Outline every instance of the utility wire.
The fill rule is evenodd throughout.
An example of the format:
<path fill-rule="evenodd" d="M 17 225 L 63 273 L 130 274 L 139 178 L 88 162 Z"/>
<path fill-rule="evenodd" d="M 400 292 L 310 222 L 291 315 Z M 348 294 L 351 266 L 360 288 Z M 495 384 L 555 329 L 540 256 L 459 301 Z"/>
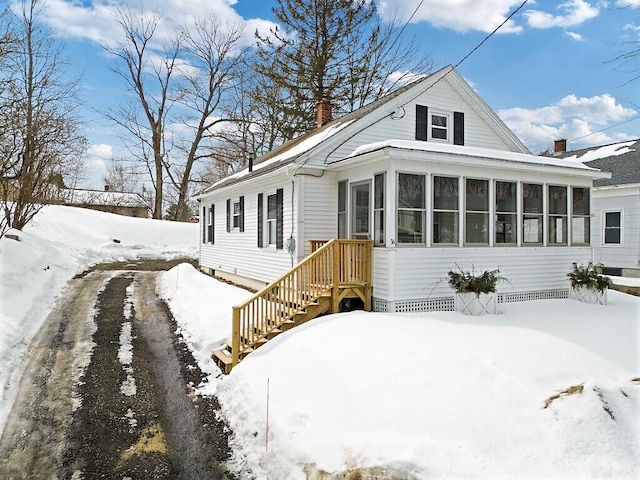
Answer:
<path fill-rule="evenodd" d="M 603 132 L 610 129 L 614 128 L 632 121 L 636 120 L 640 118 L 640 115 L 636 115 L 636 116 L 629 119 L 625 121 L 618 123 L 588 134 L 568 140 L 567 142 L 573 142 L 590 136 L 599 133 Z"/>
<path fill-rule="evenodd" d="M 453 68 L 457 68 L 461 64 L 477 50 L 502 27 L 516 14 L 528 3 L 528 0 L 524 0 L 509 16 L 488 35 L 475 47 L 456 64 Z"/>

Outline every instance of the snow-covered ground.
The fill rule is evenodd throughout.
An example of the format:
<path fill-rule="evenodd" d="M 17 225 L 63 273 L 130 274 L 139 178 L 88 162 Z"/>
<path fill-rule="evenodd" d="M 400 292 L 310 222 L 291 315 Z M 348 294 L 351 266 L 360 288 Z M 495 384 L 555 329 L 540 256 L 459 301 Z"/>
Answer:
<path fill-rule="evenodd" d="M 0 432 L 3 427 L 14 398 L 20 371 L 25 359 L 25 352 L 29 341 L 38 330 L 67 283 L 75 275 L 100 262 L 133 260 L 139 258 L 165 258 L 198 257 L 198 225 L 128 217 L 67 206 L 47 206 L 40 211 L 29 225 L 21 232 L 9 230 L 8 234 L 18 234 L 20 242 L 4 237 L 0 240 Z"/>
<path fill-rule="evenodd" d="M 640 298 L 609 291 L 609 305 L 593 306 L 570 300 L 550 300 L 501 305 L 502 314 L 470 318 L 450 311 L 415 314 L 352 313 L 326 316 L 282 334 L 245 359 L 229 376 L 222 376 L 210 359 L 210 352 L 230 336 L 231 307 L 249 296 L 247 292 L 202 275 L 186 263 L 164 273 L 158 292 L 167 300 L 183 334 L 209 378 L 200 388 L 202 394 L 217 393 L 234 434 L 232 466 L 245 478 L 274 479 L 304 479 L 308 470 L 342 471 L 355 467 L 380 467 L 412 473 L 417 479 L 487 478 L 632 479 L 640 476 Z M 0 241 L 0 296 L 3 308 L 0 324 L 0 380 L 3 384 L 1 422 L 19 363 L 15 361 L 69 278 L 91 263 L 111 257 L 196 252 L 198 229 L 179 231 L 180 224 L 158 222 L 157 231 L 137 220 L 62 207 L 48 207 L 23 234 L 20 243 L 4 238 Z"/>

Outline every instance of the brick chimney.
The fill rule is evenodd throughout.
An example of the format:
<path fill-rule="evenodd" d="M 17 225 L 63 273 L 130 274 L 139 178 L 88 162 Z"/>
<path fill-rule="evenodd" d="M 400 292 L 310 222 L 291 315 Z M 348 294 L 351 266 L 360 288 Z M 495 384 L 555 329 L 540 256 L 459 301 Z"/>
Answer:
<path fill-rule="evenodd" d="M 558 139 L 554 141 L 554 154 L 558 154 L 566 152 L 567 148 L 567 140 L 565 139 Z"/>
<path fill-rule="evenodd" d="M 110 186 L 107 184 L 105 184 L 104 187 L 104 191 L 107 192 L 110 190 Z"/>
<path fill-rule="evenodd" d="M 319 128 L 330 122 L 332 119 L 332 106 L 329 100 L 324 99 L 316 103 L 317 117 L 317 127 Z"/>

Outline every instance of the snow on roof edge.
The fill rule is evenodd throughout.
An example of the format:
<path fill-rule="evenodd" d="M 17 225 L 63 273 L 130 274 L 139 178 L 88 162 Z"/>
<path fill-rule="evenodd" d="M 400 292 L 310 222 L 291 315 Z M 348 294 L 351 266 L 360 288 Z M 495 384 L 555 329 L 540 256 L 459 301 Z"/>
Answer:
<path fill-rule="evenodd" d="M 568 161 L 564 159 L 553 157 L 546 157 L 523 153 L 496 150 L 474 147 L 463 146 L 420 141 L 390 139 L 384 141 L 371 143 L 358 147 L 350 154 L 345 158 L 353 158 L 360 155 L 385 148 L 396 148 L 410 150 L 452 154 L 510 161 L 524 163 L 563 167 L 568 168 L 598 172 L 600 170 L 588 166 L 580 162 Z"/>

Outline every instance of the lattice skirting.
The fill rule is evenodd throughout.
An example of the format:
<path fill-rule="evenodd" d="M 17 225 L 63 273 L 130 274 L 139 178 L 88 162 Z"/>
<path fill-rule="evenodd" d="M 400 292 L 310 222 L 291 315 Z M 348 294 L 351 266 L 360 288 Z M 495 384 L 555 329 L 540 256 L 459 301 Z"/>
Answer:
<path fill-rule="evenodd" d="M 399 300 L 394 302 L 373 297 L 373 310 L 377 312 L 393 312 L 400 313 L 417 312 L 440 311 L 455 311 L 455 302 L 454 295 L 450 297 L 421 299 Z M 537 291 L 511 293 L 499 293 L 497 297 L 498 303 L 510 303 L 524 301 L 551 299 L 564 299 L 569 298 L 569 289 L 557 289 L 553 290 Z"/>

